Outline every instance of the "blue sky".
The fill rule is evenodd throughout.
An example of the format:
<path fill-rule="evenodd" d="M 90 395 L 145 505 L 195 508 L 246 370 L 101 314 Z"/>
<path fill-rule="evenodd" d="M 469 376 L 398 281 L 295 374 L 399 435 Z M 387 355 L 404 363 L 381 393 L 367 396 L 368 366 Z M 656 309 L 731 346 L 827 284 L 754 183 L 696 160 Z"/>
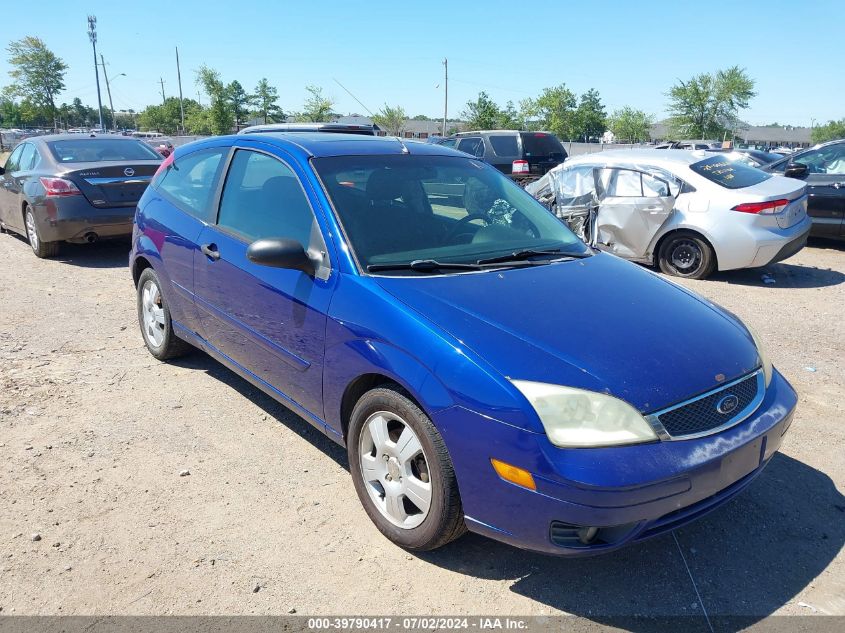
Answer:
<path fill-rule="evenodd" d="M 62 102 L 77 97 L 96 107 L 96 91 L 86 17 L 89 12 L 98 16 L 98 51 L 105 56 L 110 76 L 126 73 L 111 83 L 115 109 L 140 108 L 160 100 L 159 76 L 164 78 L 166 96 L 178 94 L 174 46 L 179 45 L 184 95 L 196 98 L 195 71 L 203 62 L 220 71 L 226 82 L 237 79 L 250 91 L 262 76 L 279 88 L 281 106 L 288 111 L 301 109 L 307 83 L 322 86 L 341 113 L 365 111 L 334 80 L 338 80 L 374 112 L 385 103 L 402 105 L 409 114 L 443 115 L 443 57 L 449 58 L 449 116 L 460 114 L 466 102 L 484 89 L 500 104 L 536 95 L 544 87 L 564 83 L 577 94 L 596 87 L 609 110 L 628 104 L 663 118 L 668 88 L 678 79 L 735 65 L 744 66 L 756 81 L 758 94 L 743 118 L 754 124 L 777 122 L 804 125 L 845 117 L 845 73 L 842 69 L 841 24 L 845 8 L 840 0 L 711 2 L 615 1 L 473 1 L 465 0 L 413 2 L 371 0 L 359 4 L 324 0 L 317 3 L 258 0 L 243 3 L 188 0 L 121 2 L 40 0 L 37 11 L 4 11 L 0 31 L 4 42 L 35 34 L 69 65 Z M 0 58 L 0 87 L 9 81 L 6 54 Z"/>

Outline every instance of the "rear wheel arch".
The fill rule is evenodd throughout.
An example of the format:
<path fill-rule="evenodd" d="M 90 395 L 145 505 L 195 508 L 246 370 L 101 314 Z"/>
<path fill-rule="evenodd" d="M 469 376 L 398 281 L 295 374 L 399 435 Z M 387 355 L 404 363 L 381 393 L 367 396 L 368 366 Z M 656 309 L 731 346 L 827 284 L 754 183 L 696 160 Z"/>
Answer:
<path fill-rule="evenodd" d="M 132 274 L 134 285 L 137 287 L 140 277 L 144 270 L 148 268 L 153 268 L 152 264 L 146 257 L 142 256 L 138 256 L 134 261 L 132 267 Z"/>

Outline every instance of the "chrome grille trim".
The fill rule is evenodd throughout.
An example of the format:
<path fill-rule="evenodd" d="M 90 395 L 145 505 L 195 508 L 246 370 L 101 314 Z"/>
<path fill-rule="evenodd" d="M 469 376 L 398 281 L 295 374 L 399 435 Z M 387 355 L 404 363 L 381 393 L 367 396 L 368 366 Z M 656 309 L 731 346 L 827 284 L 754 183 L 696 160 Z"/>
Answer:
<path fill-rule="evenodd" d="M 765 396 L 765 380 L 762 368 L 751 373 L 704 393 L 644 416 L 653 428 L 660 439 L 666 441 L 679 441 L 700 438 L 715 434 L 739 424 L 753 414 L 761 404 Z M 659 419 L 661 415 L 687 406 L 693 403 L 724 391 L 756 375 L 757 385 L 757 391 L 750 403 L 724 424 L 696 433 L 680 435 L 670 435 Z"/>

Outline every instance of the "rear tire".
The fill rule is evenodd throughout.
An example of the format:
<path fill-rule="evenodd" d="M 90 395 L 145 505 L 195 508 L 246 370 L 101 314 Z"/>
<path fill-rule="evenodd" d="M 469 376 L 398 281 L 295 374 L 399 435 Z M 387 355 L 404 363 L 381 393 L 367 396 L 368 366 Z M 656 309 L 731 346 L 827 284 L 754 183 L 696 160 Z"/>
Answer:
<path fill-rule="evenodd" d="M 26 205 L 24 213 L 24 220 L 27 237 L 33 252 L 38 258 L 48 258 L 56 256 L 59 250 L 59 242 L 44 242 L 41 238 L 38 229 L 34 213 L 30 206 Z"/>
<path fill-rule="evenodd" d="M 397 385 L 374 389 L 364 394 L 356 404 L 352 412 L 347 441 L 350 471 L 357 494 L 369 517 L 386 537 L 403 548 L 421 551 L 436 549 L 461 536 L 466 530 L 458 487 L 451 460 L 442 437 L 428 417 Z"/>
<path fill-rule="evenodd" d="M 662 242 L 658 254 L 658 264 L 661 271 L 666 274 L 691 279 L 703 279 L 707 277 L 716 269 L 716 256 L 711 246 L 701 237 L 694 233 L 686 231 L 672 234 Z"/>
<path fill-rule="evenodd" d="M 161 290 L 161 283 L 157 274 L 152 268 L 147 268 L 140 275 L 137 286 L 137 307 L 139 323 L 144 341 L 149 352 L 156 358 L 160 360 L 166 360 L 182 356 L 191 350 L 190 344 L 177 337 L 173 331 L 170 310 Z"/>

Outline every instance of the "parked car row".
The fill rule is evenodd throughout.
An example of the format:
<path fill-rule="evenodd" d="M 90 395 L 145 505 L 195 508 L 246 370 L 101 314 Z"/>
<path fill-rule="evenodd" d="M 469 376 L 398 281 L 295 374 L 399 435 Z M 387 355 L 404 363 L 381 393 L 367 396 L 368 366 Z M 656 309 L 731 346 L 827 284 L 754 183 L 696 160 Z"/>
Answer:
<path fill-rule="evenodd" d="M 793 418 L 797 395 L 770 362 L 760 339 L 733 314 L 605 250 L 645 256 L 668 221 L 672 236 L 685 235 L 697 215 L 733 228 L 710 253 L 690 237 L 671 242 L 667 261 L 681 274 L 714 268 L 717 259 L 748 266 L 740 253 L 771 262 L 807 234 L 803 184 L 712 155 L 675 152 L 610 152 L 569 160 L 542 177 L 556 197 L 555 209 L 599 204 L 583 240 L 500 170 L 472 155 L 444 146 L 363 135 L 265 131 L 206 139 L 178 148 L 163 161 L 141 141 L 119 137 L 44 137 L 15 149 L 2 176 L 19 189 L 2 193 L 3 225 L 26 234 L 36 254 L 49 255 L 55 240 L 132 230 L 130 265 L 141 337 L 152 356 L 165 361 L 198 347 L 305 419 L 347 450 L 353 485 L 367 514 L 385 537 L 412 551 L 438 548 L 469 530 L 524 548 L 562 556 L 604 553 L 684 525 L 731 499 L 757 477 L 777 450 Z M 520 136 L 516 142 L 520 157 L 536 136 Z"/>

